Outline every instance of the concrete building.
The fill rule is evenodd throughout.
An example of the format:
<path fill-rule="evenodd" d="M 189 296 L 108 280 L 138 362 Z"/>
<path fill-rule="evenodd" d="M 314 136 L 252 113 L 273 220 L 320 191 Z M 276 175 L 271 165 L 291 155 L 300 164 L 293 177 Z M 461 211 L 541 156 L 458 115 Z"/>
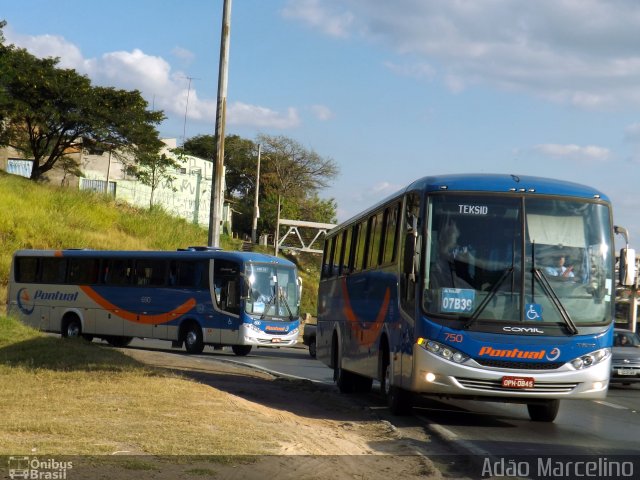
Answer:
<path fill-rule="evenodd" d="M 118 199 L 142 208 L 148 208 L 151 196 L 151 188 L 126 173 L 126 160 L 114 152 L 84 148 L 69 152 L 68 156 L 75 161 L 82 173 L 81 177 L 72 174 L 59 162 L 45 177 L 50 183 L 85 190 L 108 193 Z M 154 205 L 160 206 L 169 213 L 206 227 L 209 223 L 213 165 L 212 161 L 188 155 L 176 155 L 177 143 L 175 139 L 163 139 L 165 145 L 160 153 L 176 160 L 181 166 L 171 175 L 176 179 L 159 185 L 154 193 Z M 32 161 L 21 157 L 14 149 L 4 148 L 0 152 L 0 168 L 13 174 L 30 177 Z M 228 202 L 224 202 L 222 207 L 223 231 L 231 234 L 232 212 Z"/>

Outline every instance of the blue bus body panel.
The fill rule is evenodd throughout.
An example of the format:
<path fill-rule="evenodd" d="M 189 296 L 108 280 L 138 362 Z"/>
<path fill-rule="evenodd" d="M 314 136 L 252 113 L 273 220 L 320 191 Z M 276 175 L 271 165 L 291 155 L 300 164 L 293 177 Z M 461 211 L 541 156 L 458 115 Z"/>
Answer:
<path fill-rule="evenodd" d="M 563 364 L 581 356 L 602 348 L 611 347 L 613 340 L 613 327 L 595 335 L 561 336 L 540 336 L 516 334 L 503 334 L 458 330 L 453 329 L 433 323 L 423 318 L 423 323 L 425 327 L 425 337 L 432 339 L 456 349 L 476 360 L 488 360 L 510 362 L 519 362 L 544 365 L 552 362 Z"/>

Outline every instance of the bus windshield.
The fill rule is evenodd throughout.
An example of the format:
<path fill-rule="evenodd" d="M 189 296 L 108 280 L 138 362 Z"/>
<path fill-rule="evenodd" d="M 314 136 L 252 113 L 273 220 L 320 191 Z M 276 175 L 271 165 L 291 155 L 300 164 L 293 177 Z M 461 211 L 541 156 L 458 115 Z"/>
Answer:
<path fill-rule="evenodd" d="M 249 287 L 246 304 L 246 313 L 258 315 L 262 318 L 290 320 L 298 317 L 299 300 L 298 295 L 298 286 L 295 269 L 280 265 L 249 263 L 246 271 Z"/>
<path fill-rule="evenodd" d="M 442 318 L 467 319 L 467 327 L 478 321 L 552 323 L 566 325 L 569 331 L 577 333 L 576 324 L 606 324 L 611 321 L 613 280 L 610 275 L 612 256 L 610 213 L 608 207 L 603 204 L 554 198 L 529 198 L 468 195 L 432 195 L 427 204 L 426 240 L 424 275 L 423 306 L 426 311 Z"/>

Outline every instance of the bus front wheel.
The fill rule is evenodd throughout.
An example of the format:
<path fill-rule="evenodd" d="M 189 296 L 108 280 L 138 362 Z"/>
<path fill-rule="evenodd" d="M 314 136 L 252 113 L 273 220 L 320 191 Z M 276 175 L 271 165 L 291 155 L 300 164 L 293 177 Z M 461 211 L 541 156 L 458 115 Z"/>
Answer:
<path fill-rule="evenodd" d="M 550 400 L 544 403 L 535 403 L 527 404 L 527 407 L 530 418 L 532 421 L 541 422 L 553 422 L 557 415 L 559 408 L 560 400 Z"/>
<path fill-rule="evenodd" d="M 392 385 L 391 382 L 392 371 L 390 362 L 383 357 L 382 369 L 383 373 L 381 377 L 381 390 L 389 409 L 393 415 L 401 416 L 410 414 L 412 409 L 412 400 L 410 392 L 402 388 Z"/>
<path fill-rule="evenodd" d="M 105 338 L 106 340 L 111 346 L 116 347 L 123 348 L 129 345 L 133 339 L 132 337 L 112 336 L 110 336 Z"/>
<path fill-rule="evenodd" d="M 252 349 L 252 345 L 233 345 L 232 348 L 233 353 L 237 356 L 245 356 L 249 354 Z"/>
<path fill-rule="evenodd" d="M 64 326 L 61 331 L 61 336 L 67 338 L 80 337 L 82 330 L 81 321 L 76 316 L 72 316 L 65 321 Z"/>
<path fill-rule="evenodd" d="M 184 337 L 185 348 L 188 353 L 193 354 L 197 354 L 201 353 L 204 349 L 203 337 L 202 330 L 198 324 L 192 323 L 185 328 Z"/>

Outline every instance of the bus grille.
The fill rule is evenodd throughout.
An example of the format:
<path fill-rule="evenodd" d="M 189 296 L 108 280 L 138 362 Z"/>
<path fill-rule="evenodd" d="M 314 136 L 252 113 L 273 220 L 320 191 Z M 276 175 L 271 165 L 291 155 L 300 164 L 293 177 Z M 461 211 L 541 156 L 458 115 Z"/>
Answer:
<path fill-rule="evenodd" d="M 540 363 L 520 362 L 516 362 L 504 360 L 473 359 L 478 363 L 484 366 L 505 369 L 534 370 L 552 370 L 560 368 L 564 363 L 559 362 Z"/>
<path fill-rule="evenodd" d="M 518 391 L 525 392 L 548 393 L 567 393 L 572 391 L 579 383 L 562 383 L 540 382 L 535 382 L 534 387 L 530 388 L 515 389 L 502 387 L 501 380 L 488 380 L 465 378 L 456 377 L 456 379 L 460 384 L 466 388 L 487 391 L 516 392 Z"/>

